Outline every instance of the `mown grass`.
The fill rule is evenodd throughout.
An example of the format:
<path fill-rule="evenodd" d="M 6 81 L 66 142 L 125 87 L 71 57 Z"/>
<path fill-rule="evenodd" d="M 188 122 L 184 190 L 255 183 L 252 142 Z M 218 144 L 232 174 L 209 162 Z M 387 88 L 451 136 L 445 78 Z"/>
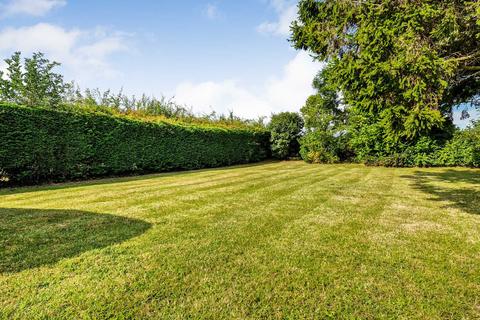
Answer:
<path fill-rule="evenodd" d="M 399 169 L 366 167 L 357 165 L 309 165 L 299 162 L 280 162 L 248 166 L 95 181 L 0 191 L 0 318 L 48 319 L 55 318 L 158 318 L 346 318 L 463 319 L 480 318 L 480 171 L 465 169 Z"/>

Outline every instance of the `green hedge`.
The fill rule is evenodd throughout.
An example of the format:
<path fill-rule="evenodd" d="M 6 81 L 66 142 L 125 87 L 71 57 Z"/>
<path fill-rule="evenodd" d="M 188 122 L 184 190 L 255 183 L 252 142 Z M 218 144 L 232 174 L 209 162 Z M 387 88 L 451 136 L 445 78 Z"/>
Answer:
<path fill-rule="evenodd" d="M 160 122 L 148 122 L 122 117 L 117 117 L 95 113 L 82 113 L 58 111 L 38 108 L 31 108 L 0 104 L 0 184 L 33 184 L 50 181 L 61 181 L 69 179 L 82 179 L 102 176 L 205 168 L 260 161 L 269 157 L 269 132 L 244 128 L 240 129 L 185 125 Z"/>

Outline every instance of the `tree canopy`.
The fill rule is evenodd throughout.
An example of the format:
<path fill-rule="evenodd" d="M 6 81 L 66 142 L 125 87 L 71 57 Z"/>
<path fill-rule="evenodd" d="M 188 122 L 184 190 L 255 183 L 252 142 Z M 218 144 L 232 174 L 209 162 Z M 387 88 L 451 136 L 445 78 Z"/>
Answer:
<path fill-rule="evenodd" d="M 342 93 L 344 101 L 353 112 L 368 119 L 367 123 L 375 126 L 387 143 L 395 144 L 416 139 L 451 126 L 452 108 L 462 103 L 479 104 L 478 98 L 480 91 L 480 5 L 477 1 L 441 0 L 418 1 L 408 0 L 300 0 L 298 20 L 293 23 L 291 40 L 295 48 L 310 51 L 317 60 L 327 61 L 326 79 Z"/>
<path fill-rule="evenodd" d="M 41 53 L 34 53 L 31 58 L 25 58 L 22 64 L 20 52 L 15 52 L 12 57 L 5 60 L 7 66 L 5 74 L 0 70 L 0 101 L 9 102 L 31 106 L 46 106 L 57 107 L 62 101 L 66 92 L 71 86 L 65 83 L 61 74 L 54 72 L 54 68 L 60 65 L 58 62 L 51 62 Z"/>
<path fill-rule="evenodd" d="M 312 162 L 329 163 L 348 160 L 351 155 L 349 153 L 348 139 L 349 135 L 347 129 L 348 111 L 341 105 L 341 101 L 337 91 L 331 87 L 329 83 L 325 81 L 327 77 L 324 70 L 317 75 L 312 83 L 317 92 L 309 97 L 304 106 L 300 109 L 305 122 L 305 133 L 301 140 L 301 144 L 300 155 L 308 162 Z"/>

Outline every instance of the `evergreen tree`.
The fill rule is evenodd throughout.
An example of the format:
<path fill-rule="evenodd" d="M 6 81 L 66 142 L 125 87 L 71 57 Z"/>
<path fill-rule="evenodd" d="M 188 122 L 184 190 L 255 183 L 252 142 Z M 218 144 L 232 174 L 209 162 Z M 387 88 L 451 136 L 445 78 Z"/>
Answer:
<path fill-rule="evenodd" d="M 292 26 L 292 41 L 295 48 L 309 50 L 318 60 L 327 61 L 328 80 L 342 95 L 351 112 L 362 119 L 363 126 L 372 126 L 382 143 L 394 149 L 413 142 L 424 136 L 441 135 L 452 127 L 452 108 L 462 103 L 477 104 L 480 87 L 480 7 L 478 1 L 408 0 L 300 0 L 299 5 L 299 16 Z"/>

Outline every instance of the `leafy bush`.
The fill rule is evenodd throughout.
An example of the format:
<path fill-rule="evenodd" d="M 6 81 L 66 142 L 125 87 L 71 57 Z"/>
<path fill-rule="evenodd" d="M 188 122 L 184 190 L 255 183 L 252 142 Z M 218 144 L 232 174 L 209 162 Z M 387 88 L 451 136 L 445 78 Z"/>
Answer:
<path fill-rule="evenodd" d="M 390 167 L 430 167 L 438 164 L 438 152 L 441 148 L 438 141 L 429 137 L 421 137 L 417 142 L 406 146 L 402 146 L 402 150 L 396 150 L 389 154 L 385 153 L 374 156 L 367 156 L 364 160 L 365 164 Z"/>
<path fill-rule="evenodd" d="M 444 166 L 455 166 L 480 167 L 480 126 L 478 125 L 455 133 L 453 138 L 444 143 L 440 140 L 430 137 L 422 137 L 414 144 L 404 147 L 403 151 L 386 155 L 368 156 L 363 159 L 365 164 L 370 165 L 393 167 L 421 167 Z"/>
<path fill-rule="evenodd" d="M 303 160 L 310 163 L 335 163 L 341 161 L 338 155 L 338 150 L 336 147 L 336 143 L 335 138 L 327 133 L 320 131 L 310 131 L 305 134 L 300 141 L 301 144 L 300 153 Z"/>
<path fill-rule="evenodd" d="M 283 159 L 290 157 L 296 157 L 299 153 L 299 140 L 304 123 L 300 115 L 294 112 L 283 112 L 278 114 L 273 115 L 268 127 L 271 132 L 271 143 L 272 153 L 276 158 Z"/>
<path fill-rule="evenodd" d="M 72 112 L 0 104 L 0 173 L 0 184 L 24 184 L 39 183 L 45 181 L 61 181 L 67 179 L 82 179 L 90 177 L 186 169 L 194 169 L 260 161 L 269 156 L 269 133 L 263 130 L 238 128 L 222 128 L 210 126 L 186 125 L 164 122 L 147 122 L 129 118 L 89 112 Z"/>
<path fill-rule="evenodd" d="M 446 166 L 457 166 L 480 167 L 480 121 L 474 126 L 462 131 L 457 132 L 454 136 L 438 154 L 438 164 Z"/>
<path fill-rule="evenodd" d="M 355 153 L 355 157 L 356 161 L 374 165 L 376 161 L 381 162 L 381 159 L 387 156 L 398 152 L 392 144 L 387 142 L 384 138 L 384 131 L 379 123 L 361 114 L 352 111 L 349 121 L 349 131 L 351 134 L 351 145 Z"/>
<path fill-rule="evenodd" d="M 272 153 L 276 158 L 281 159 L 287 159 L 291 154 L 291 150 L 290 146 L 292 142 L 291 136 L 289 133 L 272 131 L 271 136 L 271 141 L 270 139 Z"/>
<path fill-rule="evenodd" d="M 406 166 L 428 167 L 437 165 L 437 153 L 440 149 L 439 142 L 429 137 L 424 136 L 419 139 L 415 144 L 407 148 L 405 153 L 407 158 L 405 167 Z"/>

